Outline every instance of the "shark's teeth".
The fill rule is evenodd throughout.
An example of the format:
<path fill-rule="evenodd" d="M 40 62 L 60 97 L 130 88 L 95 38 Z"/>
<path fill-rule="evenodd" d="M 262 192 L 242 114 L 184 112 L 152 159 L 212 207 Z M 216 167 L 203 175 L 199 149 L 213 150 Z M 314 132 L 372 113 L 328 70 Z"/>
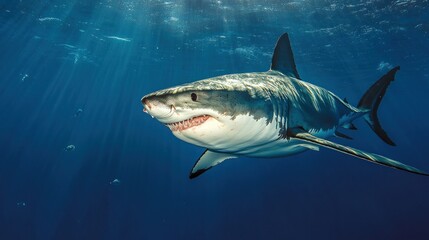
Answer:
<path fill-rule="evenodd" d="M 172 123 L 168 123 L 165 125 L 169 127 L 171 131 L 182 131 L 192 127 L 200 125 L 209 119 L 211 117 L 208 115 L 200 115 L 202 116 L 198 116 L 188 119 L 178 122 Z"/>

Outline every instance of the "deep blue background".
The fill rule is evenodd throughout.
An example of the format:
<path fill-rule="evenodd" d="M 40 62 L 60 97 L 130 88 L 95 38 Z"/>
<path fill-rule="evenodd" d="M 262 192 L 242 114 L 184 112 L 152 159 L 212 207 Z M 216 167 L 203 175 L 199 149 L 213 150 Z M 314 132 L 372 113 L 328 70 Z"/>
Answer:
<path fill-rule="evenodd" d="M 376 0 L 334 1 L 305 0 L 301 1 L 150 1 L 124 0 L 16 1 L 0 0 L 0 239 L 429 239 L 429 178 L 375 165 L 326 149 L 281 159 L 239 159 L 228 161 L 192 181 L 187 178 L 190 169 L 203 150 L 174 138 L 167 128 L 142 112 L 140 97 L 155 90 L 222 74 L 268 70 L 275 41 L 284 32 L 289 32 L 299 72 L 303 79 L 326 88 L 356 104 L 367 88 L 392 66 L 400 65 L 401 69 L 380 106 L 379 116 L 383 126 L 398 146 L 390 147 L 377 138 L 361 119 L 355 123 L 360 131 L 346 132 L 356 140 L 334 140 L 354 147 L 381 154 L 429 171 L 429 122 L 428 94 L 429 88 L 429 1 L 380 1 Z M 75 145 L 75 151 L 64 151 L 69 144 Z M 110 184 L 115 179 L 120 179 L 120 184 Z"/>

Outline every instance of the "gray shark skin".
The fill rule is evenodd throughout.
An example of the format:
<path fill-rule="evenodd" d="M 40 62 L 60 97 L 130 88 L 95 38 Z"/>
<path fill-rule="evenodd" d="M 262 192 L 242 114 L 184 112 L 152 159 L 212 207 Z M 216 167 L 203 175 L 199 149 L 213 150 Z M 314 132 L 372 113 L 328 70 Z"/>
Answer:
<path fill-rule="evenodd" d="M 302 80 L 297 71 L 288 35 L 284 33 L 279 39 L 274 50 L 270 71 L 261 72 L 223 75 L 162 90 L 146 95 L 141 100 L 144 106 L 144 111 L 168 127 L 176 137 L 186 142 L 206 148 L 206 150 L 197 161 L 191 171 L 190 178 L 194 178 L 227 159 L 236 158 L 241 156 L 261 158 L 284 157 L 310 150 L 319 150 L 319 147 L 325 147 L 375 163 L 410 172 L 427 176 L 428 174 L 415 168 L 382 156 L 334 143 L 325 139 L 332 136 L 352 139 L 338 130 L 342 128 L 356 130 L 352 122 L 362 116 L 378 136 L 388 144 L 395 145 L 382 128 L 377 118 L 377 110 L 387 88 L 393 80 L 399 67 L 392 69 L 367 90 L 356 108 L 327 90 Z"/>

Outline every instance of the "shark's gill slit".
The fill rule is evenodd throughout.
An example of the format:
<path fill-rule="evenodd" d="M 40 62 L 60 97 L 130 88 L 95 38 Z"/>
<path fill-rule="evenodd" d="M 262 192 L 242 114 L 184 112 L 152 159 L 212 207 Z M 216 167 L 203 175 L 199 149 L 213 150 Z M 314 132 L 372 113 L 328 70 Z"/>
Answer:
<path fill-rule="evenodd" d="M 176 109 L 174 105 L 172 103 L 170 106 L 171 113 L 172 111 L 176 111 Z"/>
<path fill-rule="evenodd" d="M 192 118 L 177 122 L 171 123 L 167 123 L 166 126 L 170 128 L 171 131 L 183 131 L 192 127 L 198 126 L 202 124 L 207 121 L 210 117 L 209 115 L 203 115 L 199 116 L 193 117 Z"/>

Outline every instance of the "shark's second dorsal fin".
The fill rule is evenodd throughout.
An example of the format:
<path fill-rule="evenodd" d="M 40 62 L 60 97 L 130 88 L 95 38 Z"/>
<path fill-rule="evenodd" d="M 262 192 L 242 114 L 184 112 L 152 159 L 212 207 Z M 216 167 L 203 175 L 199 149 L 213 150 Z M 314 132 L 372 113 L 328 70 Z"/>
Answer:
<path fill-rule="evenodd" d="M 293 77 L 299 79 L 301 79 L 296 68 L 296 64 L 295 63 L 293 54 L 288 35 L 287 33 L 284 33 L 279 39 L 277 42 L 272 59 L 271 70 L 279 71 L 280 72 L 288 76 Z"/>

